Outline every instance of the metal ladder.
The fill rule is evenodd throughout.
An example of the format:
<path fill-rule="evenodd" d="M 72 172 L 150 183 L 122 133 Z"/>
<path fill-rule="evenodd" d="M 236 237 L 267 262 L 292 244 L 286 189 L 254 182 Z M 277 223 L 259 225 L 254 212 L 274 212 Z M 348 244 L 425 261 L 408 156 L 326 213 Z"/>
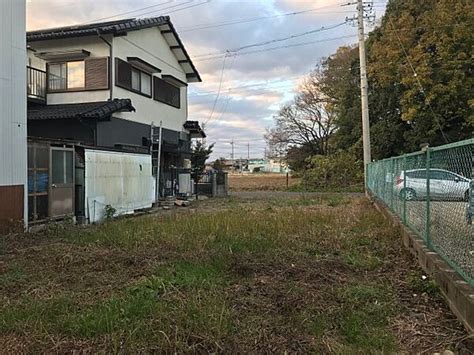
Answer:
<path fill-rule="evenodd" d="M 152 166 L 152 174 L 155 178 L 155 203 L 159 203 L 159 189 L 160 169 L 161 159 L 162 137 L 162 121 L 160 121 L 160 125 L 159 127 L 158 134 L 155 133 L 155 129 L 156 127 L 152 121 L 151 127 L 150 138 L 150 148 L 149 148 L 151 156 Z"/>

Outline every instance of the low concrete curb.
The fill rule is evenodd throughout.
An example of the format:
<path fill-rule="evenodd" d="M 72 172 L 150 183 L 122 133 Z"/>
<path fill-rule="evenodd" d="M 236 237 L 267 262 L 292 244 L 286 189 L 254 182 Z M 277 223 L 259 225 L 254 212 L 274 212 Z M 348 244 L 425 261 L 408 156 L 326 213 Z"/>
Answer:
<path fill-rule="evenodd" d="M 453 312 L 463 323 L 469 333 L 474 334 L 474 287 L 470 285 L 459 276 L 454 269 L 450 266 L 435 252 L 429 250 L 424 241 L 403 224 L 400 218 L 392 212 L 384 203 L 371 195 L 371 201 L 375 206 L 385 217 L 393 222 L 394 227 L 399 228 L 401 232 L 402 239 L 405 246 L 417 259 L 419 263 L 426 273 L 432 277 L 447 300 L 450 308 Z"/>

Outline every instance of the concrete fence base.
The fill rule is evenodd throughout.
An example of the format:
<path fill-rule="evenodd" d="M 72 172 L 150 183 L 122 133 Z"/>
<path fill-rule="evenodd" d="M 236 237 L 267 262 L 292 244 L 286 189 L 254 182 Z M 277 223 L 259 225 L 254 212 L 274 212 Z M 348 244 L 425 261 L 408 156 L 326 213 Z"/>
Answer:
<path fill-rule="evenodd" d="M 401 232 L 402 240 L 405 246 L 416 258 L 423 269 L 436 283 L 447 300 L 450 308 L 453 312 L 462 322 L 470 333 L 474 335 L 474 287 L 470 285 L 460 277 L 454 269 L 450 266 L 435 252 L 429 250 L 423 239 L 421 239 L 406 226 L 402 222 L 398 216 L 391 212 L 385 203 L 373 196 L 370 196 L 371 200 L 375 206 L 385 217 L 393 222 L 394 227 L 399 228 Z"/>

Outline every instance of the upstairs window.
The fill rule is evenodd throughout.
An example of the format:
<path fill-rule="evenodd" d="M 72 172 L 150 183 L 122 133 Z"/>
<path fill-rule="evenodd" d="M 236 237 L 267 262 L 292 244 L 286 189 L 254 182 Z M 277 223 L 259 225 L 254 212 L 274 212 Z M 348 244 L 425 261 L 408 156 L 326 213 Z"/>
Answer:
<path fill-rule="evenodd" d="M 61 91 L 75 89 L 85 89 L 85 65 L 84 61 L 73 61 L 75 62 L 57 63 L 53 63 L 48 66 L 49 70 L 48 75 L 48 87 L 50 91 Z"/>
<path fill-rule="evenodd" d="M 116 58 L 116 85 L 123 88 L 137 93 L 151 98 L 151 75 L 141 70 L 118 58 Z"/>
<path fill-rule="evenodd" d="M 89 58 L 85 60 L 77 61 L 72 61 L 57 63 L 48 63 L 48 90 L 51 92 L 72 91 L 79 90 L 101 90 L 108 89 L 109 85 L 108 64 L 109 61 L 107 57 L 100 57 L 96 58 Z"/>
<path fill-rule="evenodd" d="M 181 98 L 181 92 L 180 88 L 169 83 L 157 77 L 153 77 L 154 83 L 154 99 L 161 102 L 176 108 L 180 108 Z"/>

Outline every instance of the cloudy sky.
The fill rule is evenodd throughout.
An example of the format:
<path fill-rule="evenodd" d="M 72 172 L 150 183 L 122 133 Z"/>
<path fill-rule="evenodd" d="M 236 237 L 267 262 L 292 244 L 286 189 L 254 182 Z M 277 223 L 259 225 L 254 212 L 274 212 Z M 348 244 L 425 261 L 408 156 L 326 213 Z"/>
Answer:
<path fill-rule="evenodd" d="M 355 15 L 355 6 L 340 6 L 348 0 L 117 0 L 27 0 L 27 24 L 28 30 L 125 18 L 169 15 L 202 77 L 203 82 L 189 85 L 189 119 L 204 122 L 208 136 L 208 142 L 216 142 L 214 157 L 229 157 L 231 152 L 231 139 L 235 141 L 235 155 L 246 157 L 249 143 L 251 156 L 260 157 L 264 155 L 265 144 L 263 138 L 266 129 L 272 126 L 272 116 L 282 104 L 290 100 L 302 79 L 322 58 L 334 53 L 338 46 L 356 43 L 357 29 L 348 25 L 341 25 L 347 17 Z M 377 18 L 383 15 L 386 0 L 374 0 Z M 295 36 L 287 40 L 282 39 Z"/>

